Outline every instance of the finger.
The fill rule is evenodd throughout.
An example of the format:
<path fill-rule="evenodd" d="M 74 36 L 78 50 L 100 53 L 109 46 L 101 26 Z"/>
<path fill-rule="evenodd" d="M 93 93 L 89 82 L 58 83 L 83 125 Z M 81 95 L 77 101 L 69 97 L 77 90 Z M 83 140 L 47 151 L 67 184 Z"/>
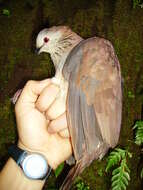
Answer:
<path fill-rule="evenodd" d="M 66 113 L 63 114 L 56 119 L 52 121 L 51 122 L 48 127 L 48 132 L 50 133 L 54 133 L 62 131 L 62 130 L 67 128 L 67 124 Z"/>
<path fill-rule="evenodd" d="M 32 80 L 28 81 L 24 87 L 18 100 L 18 102 L 22 102 L 35 103 L 37 99 L 37 98 L 44 88 L 51 83 L 51 80 L 50 79 L 46 79 L 42 81 L 36 81 Z"/>
<path fill-rule="evenodd" d="M 67 129 L 65 129 L 61 131 L 60 130 L 59 135 L 64 138 L 69 138 L 70 136 L 69 130 Z"/>
<path fill-rule="evenodd" d="M 49 108 L 46 112 L 46 115 L 47 119 L 51 119 L 51 120 L 55 119 L 61 115 L 66 111 L 66 108 L 65 101 L 61 98 L 58 99 L 58 97 Z"/>
<path fill-rule="evenodd" d="M 51 84 L 48 86 L 43 90 L 38 98 L 38 99 L 36 103 L 36 108 L 42 112 L 46 111 L 53 102 L 55 99 L 59 91 L 59 90 L 58 86 Z"/>

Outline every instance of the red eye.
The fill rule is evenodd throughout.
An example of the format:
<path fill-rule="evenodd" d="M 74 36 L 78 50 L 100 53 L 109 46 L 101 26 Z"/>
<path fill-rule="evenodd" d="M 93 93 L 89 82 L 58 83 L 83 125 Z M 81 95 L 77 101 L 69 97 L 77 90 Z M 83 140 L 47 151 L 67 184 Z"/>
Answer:
<path fill-rule="evenodd" d="M 46 37 L 44 39 L 45 44 L 46 43 L 50 40 Z"/>

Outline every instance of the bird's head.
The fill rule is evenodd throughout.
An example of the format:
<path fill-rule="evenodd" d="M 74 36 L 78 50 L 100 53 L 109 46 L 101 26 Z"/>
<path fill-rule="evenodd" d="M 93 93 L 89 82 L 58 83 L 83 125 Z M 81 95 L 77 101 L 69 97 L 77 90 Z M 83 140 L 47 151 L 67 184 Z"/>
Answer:
<path fill-rule="evenodd" d="M 59 31 L 57 27 L 52 27 L 50 28 L 46 28 L 40 31 L 37 37 L 36 42 L 36 49 L 38 54 L 42 53 L 43 52 L 52 53 L 57 45 L 59 41 L 60 40 L 62 35 L 60 29 Z"/>
<path fill-rule="evenodd" d="M 39 33 L 36 40 L 36 45 L 37 53 L 39 54 L 42 52 L 46 52 L 52 54 L 50 55 L 58 56 L 62 56 L 63 54 L 64 53 L 70 49 L 75 45 L 81 40 L 81 37 L 79 36 L 70 29 L 69 27 L 65 26 L 55 26 L 53 27 L 44 29 L 41 31 Z"/>

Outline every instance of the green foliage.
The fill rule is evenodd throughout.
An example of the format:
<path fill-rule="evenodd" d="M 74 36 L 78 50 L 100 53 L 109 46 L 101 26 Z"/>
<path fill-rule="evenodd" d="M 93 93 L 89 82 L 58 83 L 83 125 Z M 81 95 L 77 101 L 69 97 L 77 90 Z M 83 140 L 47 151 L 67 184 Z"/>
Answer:
<path fill-rule="evenodd" d="M 143 167 L 141 171 L 140 177 L 143 178 Z"/>
<path fill-rule="evenodd" d="M 111 168 L 112 167 L 116 165 L 120 162 L 122 161 L 120 160 L 126 159 L 127 156 L 131 158 L 132 157 L 131 153 L 126 150 L 121 149 L 119 148 L 115 148 L 115 150 L 113 150 L 110 154 L 108 158 L 106 169 L 105 171 L 108 172 Z"/>
<path fill-rule="evenodd" d="M 10 11 L 7 9 L 3 9 L 2 12 L 2 14 L 9 17 L 10 15 Z"/>
<path fill-rule="evenodd" d="M 77 190 L 90 190 L 89 186 L 88 186 L 85 184 L 84 183 L 81 179 L 76 185 Z"/>
<path fill-rule="evenodd" d="M 135 125 L 134 125 L 133 129 L 136 129 L 135 138 L 135 143 L 138 145 L 142 145 L 143 143 L 143 122 L 141 119 L 140 121 L 136 121 Z"/>
<path fill-rule="evenodd" d="M 130 179 L 130 174 L 129 176 L 130 171 L 127 165 L 126 159 L 123 159 L 121 162 L 119 167 L 113 170 L 112 175 L 112 180 L 111 178 L 112 184 L 112 190 L 122 190 L 120 189 L 126 190 L 126 186 L 128 186 L 128 182 Z"/>
<path fill-rule="evenodd" d="M 103 176 L 103 172 L 104 172 L 102 168 L 101 168 L 97 170 L 98 175 L 101 177 Z"/>
<path fill-rule="evenodd" d="M 142 8 L 143 8 L 143 4 L 142 0 L 133 0 L 133 8 L 136 8 L 138 6 Z"/>
<path fill-rule="evenodd" d="M 112 190 L 126 190 L 126 186 L 128 186 L 128 183 L 130 179 L 130 171 L 127 165 L 127 160 L 128 156 L 130 159 L 132 156 L 132 154 L 126 150 L 121 149 L 119 148 L 115 148 L 110 154 L 108 158 L 106 169 L 106 172 L 108 172 L 113 166 L 118 165 L 118 167 L 113 170 L 112 175 L 112 180 L 111 178 L 112 186 Z"/>
<path fill-rule="evenodd" d="M 60 164 L 54 172 L 56 177 L 58 177 L 62 171 L 64 167 L 64 162 Z"/>
<path fill-rule="evenodd" d="M 138 120 L 140 121 L 136 121 L 134 127 L 132 128 L 136 130 L 135 135 L 135 143 L 140 146 L 143 144 L 143 120 Z M 143 167 L 140 174 L 140 177 L 143 178 Z"/>
<path fill-rule="evenodd" d="M 130 91 L 128 91 L 128 97 L 131 98 L 135 98 L 135 95 Z"/>

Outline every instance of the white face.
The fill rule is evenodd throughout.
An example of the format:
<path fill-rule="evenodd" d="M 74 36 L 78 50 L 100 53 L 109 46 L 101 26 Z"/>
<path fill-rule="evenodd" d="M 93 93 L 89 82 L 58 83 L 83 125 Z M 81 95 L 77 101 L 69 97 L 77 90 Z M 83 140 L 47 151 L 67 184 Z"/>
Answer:
<path fill-rule="evenodd" d="M 44 29 L 41 31 L 39 33 L 36 40 L 36 48 L 39 49 L 38 53 L 40 54 L 42 52 L 53 53 L 54 51 L 54 49 L 56 49 L 57 44 L 61 36 L 61 32 L 56 30 L 56 28 L 52 28 L 50 29 Z"/>

